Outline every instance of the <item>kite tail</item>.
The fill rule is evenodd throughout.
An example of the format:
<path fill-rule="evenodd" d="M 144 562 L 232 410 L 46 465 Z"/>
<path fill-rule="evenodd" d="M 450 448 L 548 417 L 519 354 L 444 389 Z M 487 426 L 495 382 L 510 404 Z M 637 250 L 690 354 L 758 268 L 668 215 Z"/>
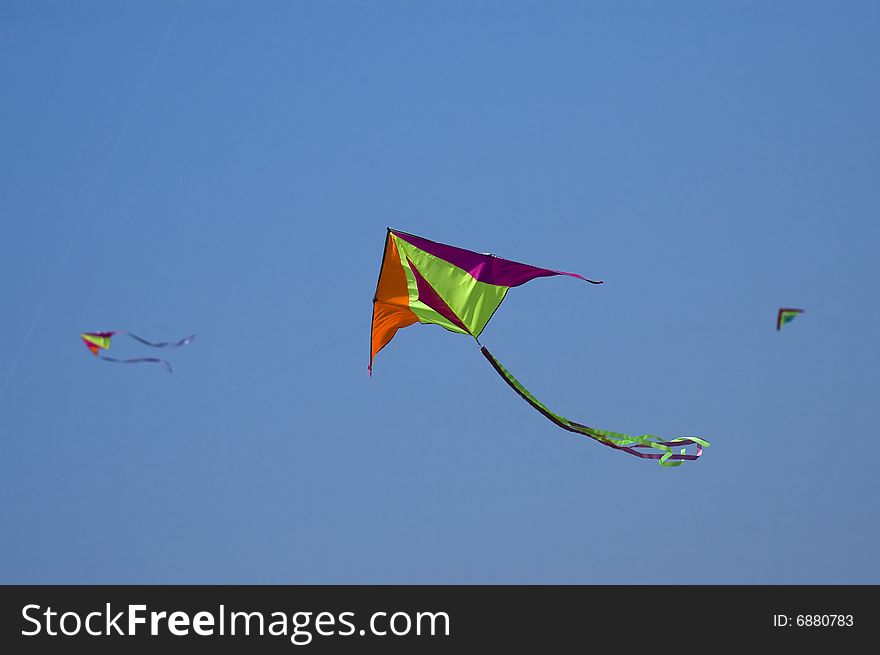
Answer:
<path fill-rule="evenodd" d="M 170 373 L 172 373 L 172 368 L 170 363 L 163 359 L 150 357 L 146 358 L 118 359 L 102 355 L 99 355 L 100 359 L 110 362 L 123 364 L 146 363 L 156 363 L 161 365 Z"/>
<path fill-rule="evenodd" d="M 595 285 L 604 284 L 604 280 L 592 280 L 578 274 L 569 272 L 557 271 L 557 273 L 580 279 L 584 281 Z"/>
<path fill-rule="evenodd" d="M 580 424 L 554 413 L 539 401 L 515 378 L 499 362 L 485 347 L 481 347 L 481 352 L 507 384 L 534 408 L 558 426 L 568 431 L 591 438 L 609 447 L 626 452 L 639 458 L 657 460 L 660 465 L 669 467 L 680 466 L 685 460 L 696 460 L 702 455 L 703 449 L 711 444 L 696 436 L 678 437 L 665 440 L 653 435 L 632 436 L 593 428 Z M 690 446 L 694 447 L 692 452 L 687 452 Z"/>
<path fill-rule="evenodd" d="M 158 348 L 171 347 L 178 347 L 186 345 L 194 341 L 195 335 L 191 335 L 175 342 L 171 341 L 151 342 L 132 333 L 128 332 L 120 332 L 145 345 Z"/>

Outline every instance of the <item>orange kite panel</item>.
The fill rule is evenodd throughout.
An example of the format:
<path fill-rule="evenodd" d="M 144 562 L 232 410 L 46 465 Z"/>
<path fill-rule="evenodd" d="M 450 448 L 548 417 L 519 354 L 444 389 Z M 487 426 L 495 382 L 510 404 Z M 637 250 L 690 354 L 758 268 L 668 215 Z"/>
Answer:
<path fill-rule="evenodd" d="M 389 231 L 386 240 L 386 246 L 375 298 L 373 308 L 371 344 L 370 371 L 375 356 L 394 336 L 397 330 L 408 326 L 418 321 L 417 317 L 409 308 L 409 292 L 405 273 L 400 261 L 399 252 Z"/>

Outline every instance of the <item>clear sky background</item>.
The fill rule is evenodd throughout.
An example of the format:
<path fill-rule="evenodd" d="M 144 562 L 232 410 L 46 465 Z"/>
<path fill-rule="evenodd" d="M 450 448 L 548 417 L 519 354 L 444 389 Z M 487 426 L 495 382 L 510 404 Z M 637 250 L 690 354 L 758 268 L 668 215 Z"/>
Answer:
<path fill-rule="evenodd" d="M 880 381 L 878 250 L 880 242 L 880 5 L 873 2 L 184 2 L 155 2 L 4 2 L 0 10 L 0 382 L 0 501 L 0 547 L 0 583 L 880 583 L 877 467 Z M 541 279 L 511 291 L 481 339 L 519 379 L 554 410 L 592 426 L 637 434 L 702 435 L 712 443 L 701 460 L 668 470 L 559 430 L 514 395 L 480 355 L 473 341 L 431 325 L 401 331 L 367 376 L 369 318 L 387 225 L 474 250 L 606 280 L 599 288 L 567 278 Z M 194 344 L 176 351 L 152 351 L 122 337 L 113 342 L 116 357 L 166 354 L 176 370 L 100 363 L 79 342 L 79 331 L 115 329 L 161 340 L 198 334 Z M 807 313 L 776 333 L 779 306 L 803 307 Z"/>

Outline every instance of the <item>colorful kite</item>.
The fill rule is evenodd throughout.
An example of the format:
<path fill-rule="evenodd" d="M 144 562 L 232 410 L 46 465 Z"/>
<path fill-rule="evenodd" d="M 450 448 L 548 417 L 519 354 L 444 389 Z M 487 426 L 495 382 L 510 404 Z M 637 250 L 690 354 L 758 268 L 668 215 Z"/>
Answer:
<path fill-rule="evenodd" d="M 778 312 L 776 328 L 778 332 L 782 326 L 790 322 L 799 314 L 804 313 L 805 310 L 793 308 L 780 308 Z"/>
<path fill-rule="evenodd" d="M 540 277 L 567 275 L 596 285 L 603 282 L 589 280 L 577 274 L 540 268 L 439 243 L 389 228 L 373 306 L 370 365 L 370 374 L 376 354 L 391 341 L 398 329 L 418 323 L 439 325 L 450 331 L 474 337 L 486 358 L 501 377 L 534 408 L 558 426 L 641 458 L 658 460 L 662 466 L 679 466 L 686 460 L 695 460 L 701 456 L 703 447 L 710 445 L 705 440 L 693 436 L 664 439 L 651 435 L 633 436 L 591 428 L 555 414 L 533 396 L 479 341 L 479 336 L 510 289 Z"/>
<path fill-rule="evenodd" d="M 111 331 L 108 332 L 81 333 L 80 337 L 88 349 L 97 357 L 105 361 L 127 364 L 138 363 L 154 363 L 161 364 L 170 374 L 172 370 L 171 364 L 162 358 L 148 357 L 125 359 L 117 359 L 100 354 L 100 350 L 109 350 L 112 336 L 124 334 L 145 345 L 156 348 L 178 347 L 190 344 L 195 337 L 195 334 L 175 342 L 151 342 L 129 332 L 119 331 Z"/>

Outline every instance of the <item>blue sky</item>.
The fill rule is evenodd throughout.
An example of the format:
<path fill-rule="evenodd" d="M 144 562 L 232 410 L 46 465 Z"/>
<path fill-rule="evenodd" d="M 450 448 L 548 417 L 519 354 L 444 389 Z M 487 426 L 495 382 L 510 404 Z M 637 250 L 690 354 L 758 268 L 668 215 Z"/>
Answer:
<path fill-rule="evenodd" d="M 37 489 L 0 506 L 0 583 L 880 583 L 875 438 L 880 421 L 877 280 L 880 112 L 878 6 L 868 2 L 372 2 L 187 2 L 6 2 L 0 10 L 0 284 L 3 301 L 0 416 L 0 502 Z M 584 423 L 625 433 L 700 434 L 713 443 L 700 461 L 667 470 L 561 431 L 514 396 L 467 339 L 430 325 L 403 330 L 367 374 L 370 313 L 386 225 L 482 252 L 606 280 L 599 288 L 566 278 L 541 279 L 512 291 L 481 338 L 505 365 L 554 410 Z M 198 334 L 192 346 L 167 353 L 176 368 L 107 365 L 88 356 L 79 331 L 125 329 L 156 340 Z M 777 334 L 774 321 L 779 306 L 804 307 L 806 313 Z M 133 341 L 116 340 L 117 357 L 145 354 Z"/>

